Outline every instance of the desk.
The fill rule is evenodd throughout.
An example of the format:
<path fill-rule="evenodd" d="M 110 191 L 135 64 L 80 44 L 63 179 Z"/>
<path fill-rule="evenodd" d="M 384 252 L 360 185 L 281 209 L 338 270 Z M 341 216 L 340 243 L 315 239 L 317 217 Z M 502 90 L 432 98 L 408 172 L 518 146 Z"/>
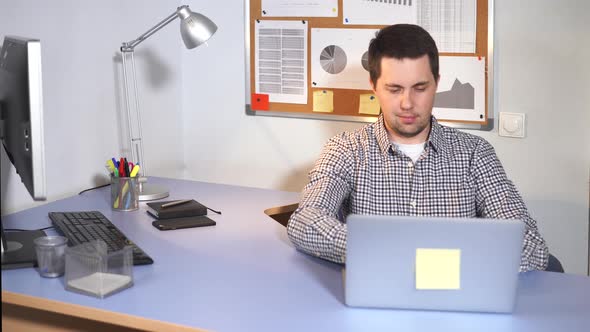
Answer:
<path fill-rule="evenodd" d="M 25 321 L 41 320 L 46 314 L 58 316 L 47 320 L 54 324 L 71 322 L 85 326 L 93 321 L 114 324 L 105 330 L 116 330 L 115 326 L 160 331 L 206 330 L 223 332 L 238 331 L 464 331 L 588 331 L 590 327 L 590 281 L 589 277 L 543 272 L 529 272 L 520 276 L 516 309 L 513 315 L 348 308 L 344 303 L 340 266 L 308 256 L 295 250 L 288 240 L 285 228 L 263 213 L 266 208 L 298 202 L 299 193 L 295 193 L 170 179 L 150 178 L 152 182 L 170 187 L 171 199 L 193 198 L 214 209 L 222 211 L 222 215 L 209 214 L 217 222 L 217 226 L 161 232 L 153 227 L 143 202 L 137 212 L 114 212 L 110 210 L 108 188 L 93 191 L 3 217 L 6 227 L 39 228 L 49 226 L 48 211 L 99 210 L 151 256 L 156 262 L 152 265 L 134 267 L 135 286 L 105 299 L 99 299 L 64 291 L 63 278 L 43 279 L 33 268 L 2 271 L 3 327 L 18 318 Z"/>

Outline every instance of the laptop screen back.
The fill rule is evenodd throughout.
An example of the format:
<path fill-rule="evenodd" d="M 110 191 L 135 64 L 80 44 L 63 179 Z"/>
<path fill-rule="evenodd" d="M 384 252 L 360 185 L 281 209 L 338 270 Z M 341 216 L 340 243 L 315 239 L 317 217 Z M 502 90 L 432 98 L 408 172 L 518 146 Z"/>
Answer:
<path fill-rule="evenodd" d="M 511 312 L 514 305 L 524 232 L 524 222 L 513 220 L 469 219 L 359 215 L 350 215 L 347 219 L 348 230 L 346 264 L 345 294 L 346 304 L 351 306 L 392 308 L 489 312 Z"/>

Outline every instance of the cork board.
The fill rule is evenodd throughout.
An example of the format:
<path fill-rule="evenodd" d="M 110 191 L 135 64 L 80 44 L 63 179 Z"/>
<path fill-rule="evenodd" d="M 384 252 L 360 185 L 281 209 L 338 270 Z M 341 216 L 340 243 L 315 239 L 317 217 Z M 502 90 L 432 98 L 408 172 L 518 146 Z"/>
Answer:
<path fill-rule="evenodd" d="M 325 47 L 320 55 L 322 38 L 328 39 L 342 35 L 356 41 L 350 47 L 363 48 L 368 45 L 367 38 L 372 38 L 377 30 L 388 25 L 354 24 L 355 19 L 348 19 L 348 13 L 353 13 L 343 0 L 332 0 L 336 7 L 332 9 L 331 17 L 321 16 L 305 16 L 305 11 L 295 10 L 295 14 L 275 8 L 262 8 L 263 5 L 282 3 L 321 3 L 321 1 L 275 1 L 251 0 L 246 2 L 246 81 L 247 85 L 246 104 L 246 113 L 250 115 L 264 115 L 326 119 L 350 121 L 372 121 L 378 116 L 366 111 L 367 103 L 376 102 L 371 99 L 372 92 L 368 83 L 368 72 L 359 73 L 357 83 L 346 84 L 346 78 L 339 81 L 337 75 L 319 74 L 323 70 L 341 70 L 344 74 L 348 68 L 341 69 L 354 63 L 350 59 L 346 65 L 340 64 L 340 68 L 326 67 L 317 60 L 328 54 L 338 56 L 338 47 L 334 46 Z M 489 130 L 493 126 L 492 93 L 492 40 L 493 0 L 474 0 L 471 21 L 475 27 L 469 47 L 454 47 L 452 42 L 448 43 L 422 24 L 435 38 L 440 53 L 441 81 L 435 101 L 435 115 L 441 121 L 460 127 Z M 301 53 L 305 64 L 304 69 L 298 69 L 303 83 L 299 82 L 299 89 L 306 95 L 299 95 L 295 103 L 286 94 L 287 99 L 277 101 L 273 94 L 263 88 L 262 81 L 268 77 L 260 73 L 264 45 L 257 32 L 267 27 L 286 25 L 303 29 L 305 46 Z M 474 75 L 479 78 L 479 84 L 471 84 L 475 103 L 457 107 L 472 111 L 454 113 L 445 108 L 453 103 L 444 104 L 449 92 L 457 86 L 468 83 L 453 72 L 445 72 L 450 68 L 466 71 L 465 75 Z M 362 5 L 387 7 L 412 5 L 412 0 L 355 0 Z M 446 19 L 460 24 L 456 14 L 465 8 L 455 8 L 450 9 L 433 8 L 430 13 L 430 17 L 453 13 L 452 18 L 438 17 L 439 21 Z M 444 78 L 454 80 L 452 89 L 445 91 L 440 90 Z M 327 77 L 331 80 L 328 84 L 320 82 Z M 413 6 L 421 6 L 419 1 L 413 0 Z M 440 1 L 441 6 L 446 3 L 451 6 L 451 1 Z M 340 52 L 348 52 L 347 48 L 343 46 Z M 279 15 L 299 15 L 297 16 L 276 16 L 272 13 Z M 282 77 L 293 76 L 283 72 Z M 337 61 L 329 64 L 338 67 Z M 438 108 L 437 101 L 444 107 Z M 430 6 L 438 1 L 430 1 Z M 424 18 L 419 22 L 428 22 Z M 277 72 L 277 81 L 281 77 Z M 360 113 L 362 103 L 364 111 Z M 362 36 L 355 39 L 355 35 Z"/>

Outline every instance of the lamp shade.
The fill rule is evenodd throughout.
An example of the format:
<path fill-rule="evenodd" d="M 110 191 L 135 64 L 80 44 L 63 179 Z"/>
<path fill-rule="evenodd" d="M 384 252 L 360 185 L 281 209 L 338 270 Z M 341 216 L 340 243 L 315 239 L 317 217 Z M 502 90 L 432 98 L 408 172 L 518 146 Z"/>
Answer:
<path fill-rule="evenodd" d="M 180 30 L 183 41 L 186 47 L 189 49 L 195 48 L 206 41 L 216 32 L 217 28 L 216 24 L 212 22 L 209 18 L 201 14 L 192 12 L 186 5 L 178 8 L 177 13 L 181 20 Z"/>

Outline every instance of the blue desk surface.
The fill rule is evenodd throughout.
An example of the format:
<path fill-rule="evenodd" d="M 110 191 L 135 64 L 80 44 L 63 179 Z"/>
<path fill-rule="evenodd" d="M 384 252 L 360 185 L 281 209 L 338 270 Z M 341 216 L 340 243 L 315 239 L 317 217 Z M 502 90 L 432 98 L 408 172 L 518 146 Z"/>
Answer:
<path fill-rule="evenodd" d="M 491 314 L 350 308 L 344 304 L 341 266 L 320 260 L 296 251 L 288 240 L 285 228 L 264 214 L 264 209 L 298 202 L 299 193 L 295 193 L 171 179 L 151 178 L 151 182 L 166 185 L 170 190 L 172 199 L 193 198 L 214 209 L 222 211 L 222 215 L 209 214 L 210 218 L 217 221 L 217 226 L 161 232 L 153 227 L 144 202 L 136 212 L 112 212 L 109 206 L 109 188 L 100 189 L 3 217 L 5 227 L 34 229 L 49 226 L 48 211 L 99 210 L 156 260 L 153 265 L 134 267 L 134 287 L 104 299 L 99 299 L 65 291 L 63 278 L 44 279 L 33 268 L 2 271 L 2 290 L 199 328 L 217 331 L 427 331 L 585 331 L 590 330 L 590 277 L 544 272 L 521 273 L 516 308 L 513 314 Z"/>

